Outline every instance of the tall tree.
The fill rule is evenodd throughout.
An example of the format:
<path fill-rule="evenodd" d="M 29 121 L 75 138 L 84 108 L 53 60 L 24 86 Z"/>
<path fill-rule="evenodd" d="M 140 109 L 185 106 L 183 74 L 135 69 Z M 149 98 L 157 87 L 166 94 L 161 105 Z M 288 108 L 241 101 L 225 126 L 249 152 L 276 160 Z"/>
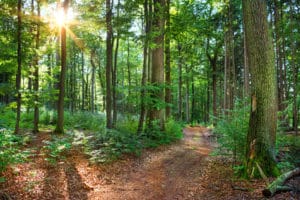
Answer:
<path fill-rule="evenodd" d="M 35 94 L 34 103 L 34 125 L 33 132 L 37 133 L 39 130 L 38 123 L 39 125 L 39 89 L 39 68 L 38 64 L 39 60 L 39 52 L 37 52 L 35 56 L 34 63 L 34 74 L 33 72 L 34 78 L 34 86 L 33 84 Z M 36 26 L 37 26 L 36 38 L 35 40 L 36 44 L 35 45 L 36 51 L 38 51 L 40 44 L 40 22 L 38 21 Z M 40 16 L 40 2 L 41 1 L 37 0 L 37 17 L 39 20 Z"/>
<path fill-rule="evenodd" d="M 144 123 L 144 119 L 146 114 L 146 105 L 145 101 L 146 95 L 146 90 L 145 88 L 147 80 L 147 68 L 149 63 L 147 62 L 148 60 L 148 43 L 149 31 L 149 27 L 148 0 L 144 0 L 144 25 L 144 39 L 143 58 L 143 71 L 142 69 L 141 92 L 140 96 L 141 100 L 141 107 L 139 121 L 137 132 L 140 133 L 142 132 Z"/>
<path fill-rule="evenodd" d="M 21 44 L 22 40 L 21 36 L 22 28 L 22 0 L 18 0 L 17 9 L 17 18 L 18 22 L 17 33 L 17 57 L 18 55 L 17 64 L 18 64 L 16 78 L 16 82 L 17 100 L 17 112 L 15 129 L 15 133 L 19 133 L 19 126 L 21 114 L 21 90 L 20 92 L 21 86 L 21 82 L 22 56 L 22 51 L 21 53 L 22 48 Z"/>
<path fill-rule="evenodd" d="M 233 109 L 234 105 L 235 85 L 236 87 L 235 66 L 234 48 L 234 44 L 233 19 L 233 11 L 234 7 L 232 1 L 229 1 L 229 2 L 226 9 L 227 15 L 225 29 L 225 65 L 224 86 L 224 106 L 225 114 L 226 116 L 229 112 L 228 111 Z"/>
<path fill-rule="evenodd" d="M 112 73 L 111 75 L 112 67 L 112 60 L 113 46 L 113 42 L 112 38 L 113 34 L 112 25 L 112 9 L 111 0 L 106 0 L 106 25 L 107 29 L 106 42 L 106 127 L 110 129 L 113 127 L 112 120 L 112 94 L 111 87 Z"/>
<path fill-rule="evenodd" d="M 165 115 L 166 113 L 166 118 L 169 118 L 171 115 L 171 105 L 172 101 L 171 92 L 171 61 L 170 42 L 170 34 L 171 36 L 170 27 L 170 0 L 166 0 L 166 25 L 165 44 L 165 69 L 166 85 L 165 94 L 166 110 Z"/>
<path fill-rule="evenodd" d="M 61 33 L 61 68 L 59 82 L 59 93 L 57 107 L 57 122 L 56 127 L 54 132 L 59 133 L 63 133 L 64 131 L 63 127 L 64 125 L 64 106 L 65 86 L 65 80 L 67 68 L 67 64 L 66 60 L 67 56 L 66 45 L 66 18 L 68 11 L 69 4 L 69 0 L 65 0 L 63 3 L 64 21 L 60 29 Z"/>
<path fill-rule="evenodd" d="M 152 101 L 150 106 L 149 113 L 148 126 L 151 130 L 154 122 L 158 122 L 160 129 L 164 130 L 164 109 L 163 109 L 165 97 L 164 94 L 164 90 L 161 89 L 164 83 L 164 34 L 165 18 L 164 20 L 165 15 L 164 10 L 165 12 L 165 0 L 153 0 L 154 8 L 152 26 L 152 30 L 156 33 L 153 39 L 154 47 L 152 50 L 152 59 L 151 80 L 151 84 L 156 88 L 151 91 L 150 97 Z"/>
<path fill-rule="evenodd" d="M 267 18 L 266 2 L 259 0 L 243 0 L 243 13 L 245 25 L 247 52 L 251 77 L 251 111 L 249 127 L 247 136 L 246 157 L 246 174 L 251 176 L 253 174 L 253 170 L 256 169 L 256 175 L 259 171 L 258 166 L 268 175 L 278 174 L 275 163 L 275 146 L 276 132 L 277 110 L 276 79 L 276 73 L 274 65 L 274 55 L 271 34 L 270 36 Z"/>

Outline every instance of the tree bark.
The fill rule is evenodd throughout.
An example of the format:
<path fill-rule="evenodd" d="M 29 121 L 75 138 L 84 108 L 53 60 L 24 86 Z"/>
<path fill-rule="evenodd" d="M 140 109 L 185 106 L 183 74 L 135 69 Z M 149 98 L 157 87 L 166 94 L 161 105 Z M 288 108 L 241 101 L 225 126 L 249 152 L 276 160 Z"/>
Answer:
<path fill-rule="evenodd" d="M 144 43 L 143 56 L 143 72 L 142 70 L 141 92 L 140 96 L 141 100 L 141 108 L 138 126 L 137 133 L 142 133 L 143 129 L 144 121 L 146 113 L 146 105 L 145 101 L 146 95 L 146 90 L 145 88 L 147 80 L 147 65 L 150 64 L 146 61 L 148 61 L 148 43 L 149 25 L 148 0 L 144 0 L 144 13 L 145 33 Z"/>
<path fill-rule="evenodd" d="M 39 68 L 38 64 L 39 60 L 39 56 L 37 51 L 35 56 L 34 67 L 34 93 L 35 91 L 34 100 L 34 126 L 33 131 L 34 133 L 38 133 L 39 131 L 39 126 L 38 128 L 39 120 Z M 39 47 L 40 45 L 40 26 L 39 22 L 37 22 L 37 26 L 36 41 L 36 45 L 35 47 L 38 52 Z M 37 0 L 37 14 L 38 20 L 40 17 L 40 2 L 41 1 Z"/>
<path fill-rule="evenodd" d="M 293 33 L 294 31 L 294 23 L 296 23 L 294 20 L 294 6 L 292 1 L 290 1 L 290 17 L 291 29 L 290 33 L 291 45 L 291 62 L 293 78 L 293 86 L 292 84 L 293 92 L 293 120 L 292 124 L 293 126 L 293 130 L 294 130 L 296 135 L 298 135 L 298 123 L 299 119 L 298 118 L 298 114 L 299 110 L 297 101 L 298 89 L 297 85 L 298 81 L 299 68 L 297 64 L 296 63 L 296 56 L 297 58 L 296 51 L 296 43 L 295 38 Z"/>
<path fill-rule="evenodd" d="M 111 0 L 106 0 L 106 24 L 107 28 L 106 45 L 106 127 L 109 129 L 113 128 L 112 123 L 112 94 L 111 87 L 112 73 L 111 75 L 112 67 L 112 41 L 113 32 L 112 27 L 112 9 Z"/>
<path fill-rule="evenodd" d="M 259 176 L 257 165 L 261 167 L 266 175 L 274 175 L 278 174 L 275 161 L 275 149 L 277 110 L 276 79 L 276 73 L 274 65 L 274 55 L 271 35 L 270 34 L 267 19 L 266 2 L 258 0 L 243 0 L 243 14 L 245 22 L 245 27 L 247 51 L 251 77 L 251 112 L 248 132 L 247 136 L 246 157 L 246 175 L 250 176 Z"/>
<path fill-rule="evenodd" d="M 149 117 L 148 126 L 149 130 L 153 130 L 153 122 L 157 122 L 161 130 L 164 130 L 164 110 L 162 106 L 164 102 L 165 98 L 164 94 L 164 90 L 158 89 L 158 88 L 163 86 L 164 82 L 164 30 L 165 18 L 164 20 L 165 0 L 154 0 L 154 10 L 153 15 L 154 13 L 153 24 L 153 30 L 157 32 L 156 36 L 154 38 L 154 42 L 155 46 L 152 51 L 152 56 L 151 83 L 156 89 L 152 90 L 150 96 L 152 100 L 149 111 Z"/>
<path fill-rule="evenodd" d="M 169 118 L 171 115 L 171 105 L 172 101 L 171 90 L 171 62 L 170 43 L 170 4 L 170 0 L 166 0 L 166 25 L 165 44 L 165 67 L 166 85 L 165 94 L 166 110 L 165 115 L 166 113 L 166 118 Z"/>
<path fill-rule="evenodd" d="M 65 86 L 65 80 L 67 68 L 66 58 L 67 60 L 66 41 L 66 24 L 63 24 L 61 28 L 61 70 L 59 82 L 59 93 L 57 109 L 58 116 L 57 117 L 57 124 L 55 130 L 56 133 L 64 133 L 64 128 L 63 130 L 64 122 L 64 106 Z M 68 9 L 69 5 L 69 0 L 65 0 L 63 3 L 63 9 L 66 17 Z"/>
<path fill-rule="evenodd" d="M 21 43 L 22 41 L 22 0 L 18 0 L 17 11 L 18 12 L 17 15 L 18 24 L 17 31 L 17 65 L 18 63 L 16 78 L 16 85 L 17 99 L 16 97 L 17 103 L 17 112 L 15 128 L 14 132 L 17 134 L 19 133 L 19 128 L 21 113 L 21 91 L 20 93 L 21 85 L 21 78 L 22 60 L 22 51 L 21 53 L 22 47 Z"/>
<path fill-rule="evenodd" d="M 234 51 L 234 39 L 232 23 L 233 19 L 233 6 L 231 2 L 230 2 L 227 9 L 227 15 L 228 15 L 226 24 L 225 41 L 225 66 L 224 87 L 224 114 L 227 116 L 230 112 L 230 110 L 233 110 L 234 106 L 235 84 L 236 85 L 235 80 L 236 82 L 235 72 Z"/>
<path fill-rule="evenodd" d="M 178 120 L 182 120 L 182 48 L 181 44 L 178 44 Z"/>

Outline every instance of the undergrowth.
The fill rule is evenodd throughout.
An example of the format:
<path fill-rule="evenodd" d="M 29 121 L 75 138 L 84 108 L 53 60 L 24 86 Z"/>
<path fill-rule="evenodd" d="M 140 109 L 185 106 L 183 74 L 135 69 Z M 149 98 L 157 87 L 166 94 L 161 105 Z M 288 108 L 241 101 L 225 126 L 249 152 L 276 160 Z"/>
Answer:
<path fill-rule="evenodd" d="M 0 173 L 2 173 L 9 165 L 19 163 L 24 161 L 27 160 L 28 156 L 30 155 L 29 151 L 27 151 L 21 150 L 22 145 L 24 145 L 25 139 L 26 138 L 15 134 L 10 130 L 2 128 L 1 130 L 0 128 Z M 0 181 L 3 180 L 3 177 L 0 177 Z"/>

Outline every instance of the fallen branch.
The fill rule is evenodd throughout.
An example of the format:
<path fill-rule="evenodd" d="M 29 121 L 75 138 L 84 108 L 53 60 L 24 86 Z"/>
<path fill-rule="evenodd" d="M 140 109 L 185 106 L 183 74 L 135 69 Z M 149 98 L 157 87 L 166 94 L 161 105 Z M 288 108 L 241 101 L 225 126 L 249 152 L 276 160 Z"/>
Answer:
<path fill-rule="evenodd" d="M 265 189 L 262 192 L 265 197 L 271 197 L 277 192 L 284 192 L 293 190 L 293 188 L 292 187 L 284 186 L 284 183 L 291 178 L 295 176 L 296 176 L 300 175 L 300 168 L 297 168 L 293 170 L 283 174 L 280 176 L 274 181 Z"/>

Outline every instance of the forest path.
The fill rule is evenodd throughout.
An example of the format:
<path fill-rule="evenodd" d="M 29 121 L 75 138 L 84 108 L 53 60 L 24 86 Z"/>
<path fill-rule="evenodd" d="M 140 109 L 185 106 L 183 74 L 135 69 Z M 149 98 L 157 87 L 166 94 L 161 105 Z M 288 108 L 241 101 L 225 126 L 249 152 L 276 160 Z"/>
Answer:
<path fill-rule="evenodd" d="M 183 130 L 184 134 L 184 139 L 177 143 L 159 150 L 161 151 L 153 153 L 141 158 L 140 163 L 132 168 L 111 180 L 113 184 L 104 186 L 102 185 L 96 186 L 91 194 L 92 199 L 135 199 L 154 200 L 195 199 L 201 199 L 203 190 L 205 190 L 206 178 L 207 162 L 208 155 L 212 148 L 209 138 L 211 134 L 209 129 L 202 127 L 188 127 Z"/>
<path fill-rule="evenodd" d="M 197 126 L 199 127 L 187 127 L 183 130 L 184 134 L 184 138 L 180 141 L 171 145 L 163 146 L 150 150 L 145 150 L 140 157 L 126 156 L 119 160 L 110 164 L 96 165 L 90 164 L 86 155 L 82 153 L 82 149 L 75 149 L 65 155 L 66 159 L 60 161 L 54 165 L 50 165 L 45 159 L 42 148 L 44 143 L 50 140 L 51 136 L 51 132 L 43 132 L 38 134 L 35 140 L 31 143 L 29 147 L 36 147 L 33 151 L 32 159 L 27 163 L 19 164 L 6 171 L 4 175 L 7 179 L 4 183 L 0 183 L 0 191 L 7 194 L 14 200 L 177 200 L 192 200 L 221 199 L 229 200 L 254 199 L 263 199 L 261 192 L 265 185 L 264 180 L 253 180 L 250 182 L 239 180 L 234 178 L 230 160 L 220 156 L 210 156 L 209 153 L 213 150 L 214 144 L 211 140 L 211 132 L 208 128 Z M 270 199 L 299 199 L 297 198 L 290 198 L 289 192 Z"/>

